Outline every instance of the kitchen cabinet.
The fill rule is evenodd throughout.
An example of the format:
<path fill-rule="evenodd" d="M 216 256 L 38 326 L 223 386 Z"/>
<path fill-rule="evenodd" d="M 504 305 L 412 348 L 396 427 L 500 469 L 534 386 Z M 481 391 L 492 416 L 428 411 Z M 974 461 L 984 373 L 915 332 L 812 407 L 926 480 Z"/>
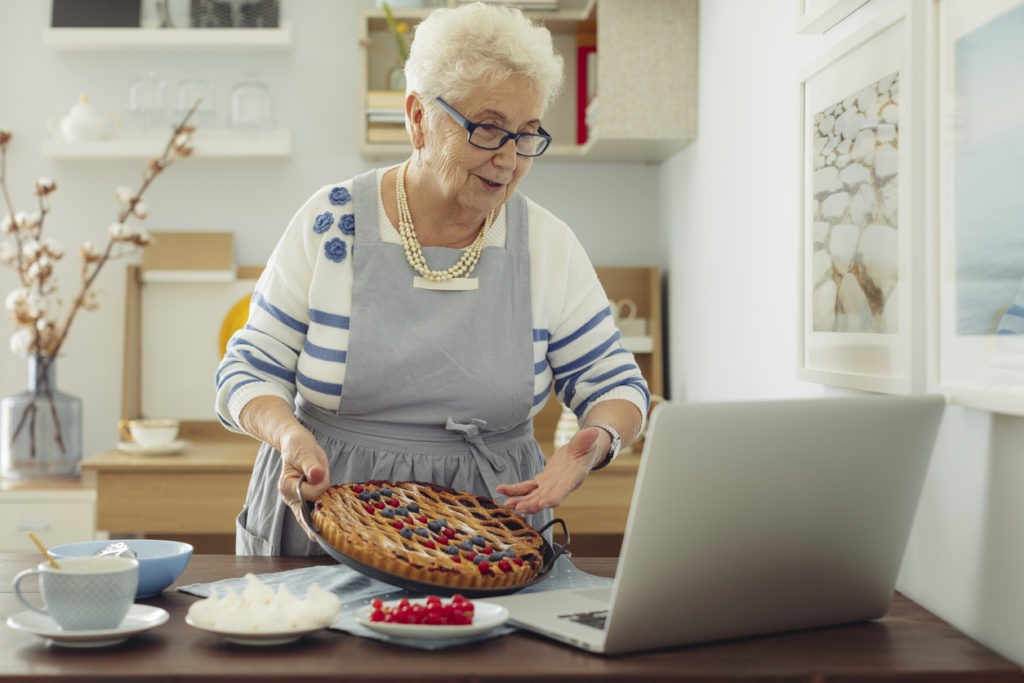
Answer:
<path fill-rule="evenodd" d="M 664 395 L 664 362 L 662 344 L 661 272 L 655 267 L 596 267 L 597 274 L 610 300 L 620 302 L 628 300 L 636 305 L 636 320 L 646 320 L 646 335 L 623 335 L 623 345 L 633 353 L 653 395 Z M 555 428 L 563 407 L 552 394 L 543 410 L 534 419 L 534 432 L 542 448 L 549 454 L 554 450 L 552 445 Z"/>
<path fill-rule="evenodd" d="M 555 510 L 555 516 L 565 520 L 573 540 L 570 546 L 577 555 L 617 556 L 626 523 L 642 449 L 642 440 L 638 440 L 604 469 L 591 473 L 583 485 Z M 657 267 L 596 267 L 597 274 L 610 300 L 621 301 L 628 299 L 636 305 L 636 320 L 646 320 L 647 334 L 623 336 L 624 347 L 632 351 L 653 395 L 664 395 L 664 364 L 662 336 L 661 274 Z M 554 451 L 553 442 L 555 427 L 562 410 L 560 402 L 552 395 L 543 409 L 534 419 L 534 433 L 544 452 L 549 456 Z"/>
<path fill-rule="evenodd" d="M 558 10 L 526 13 L 550 29 L 557 49 L 565 60 L 566 83 L 561 96 L 545 117 L 544 124 L 555 140 L 543 158 L 576 161 L 660 162 L 686 146 L 696 135 L 697 31 L 697 0 L 561 0 Z M 408 142 L 369 142 L 366 94 L 388 90 L 388 73 L 396 64 L 394 45 L 382 10 L 368 10 L 362 23 L 363 64 L 362 68 L 363 118 L 366 127 L 360 149 L 364 157 L 376 160 L 398 160 L 409 154 Z M 577 144 L 578 98 L 578 47 L 589 44 L 596 44 L 596 99 L 589 137 L 584 144 Z M 413 24 L 423 19 L 431 10 L 394 8 L 396 19 Z"/>
<path fill-rule="evenodd" d="M 148 28 L 43 28 L 42 43 L 55 52 L 93 52 L 158 51 L 229 52 L 277 50 L 282 51 L 292 49 L 292 30 L 290 24 L 284 21 L 280 27 L 251 29 L 236 28 L 170 29 Z M 195 131 L 193 156 L 200 158 L 238 158 L 251 159 L 288 157 L 291 153 L 291 131 L 285 128 L 261 129 L 203 129 Z M 109 139 L 72 142 L 56 139 L 43 141 L 40 152 L 47 157 L 65 161 L 143 159 L 157 156 L 166 142 L 166 132 L 123 129 Z"/>
<path fill-rule="evenodd" d="M 31 552 L 34 547 L 27 534 L 32 531 L 48 546 L 93 539 L 96 534 L 96 491 L 78 481 L 58 482 L 38 481 L 19 483 L 0 480 L 0 552 Z"/>

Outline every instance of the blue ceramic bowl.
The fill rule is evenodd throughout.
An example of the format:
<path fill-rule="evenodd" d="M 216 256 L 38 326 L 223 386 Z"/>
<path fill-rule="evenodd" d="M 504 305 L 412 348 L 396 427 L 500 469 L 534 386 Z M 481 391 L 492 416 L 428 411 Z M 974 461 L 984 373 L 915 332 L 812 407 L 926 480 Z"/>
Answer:
<path fill-rule="evenodd" d="M 93 555 L 110 544 L 117 542 L 123 542 L 136 553 L 139 564 L 139 582 L 135 598 L 151 597 L 158 594 L 171 585 L 182 573 L 190 560 L 194 547 L 184 542 L 154 539 L 112 539 L 110 540 L 77 542 L 54 546 L 48 549 L 51 555 L 56 559 Z"/>

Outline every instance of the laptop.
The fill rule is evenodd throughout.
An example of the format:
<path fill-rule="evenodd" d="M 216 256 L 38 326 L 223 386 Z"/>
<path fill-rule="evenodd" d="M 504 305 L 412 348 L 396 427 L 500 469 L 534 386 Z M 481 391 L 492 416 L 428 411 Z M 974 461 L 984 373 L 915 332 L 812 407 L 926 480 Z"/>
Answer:
<path fill-rule="evenodd" d="M 883 616 L 888 610 L 944 408 L 941 396 L 868 396 L 760 401 L 662 404 L 651 417 L 613 584 L 604 588 L 551 590 L 487 598 L 509 609 L 512 624 L 594 653 L 615 654 L 863 621 Z"/>

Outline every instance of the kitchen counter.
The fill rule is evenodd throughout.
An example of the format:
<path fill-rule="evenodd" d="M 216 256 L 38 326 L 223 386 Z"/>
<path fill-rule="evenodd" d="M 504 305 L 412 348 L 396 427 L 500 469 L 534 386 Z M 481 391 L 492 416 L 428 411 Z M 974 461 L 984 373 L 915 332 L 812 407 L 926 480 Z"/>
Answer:
<path fill-rule="evenodd" d="M 228 432 L 217 424 L 183 423 L 181 437 L 190 443 L 181 453 L 166 455 L 132 455 L 113 449 L 88 456 L 82 463 L 83 481 L 96 488 L 96 529 L 108 533 L 110 537 L 141 534 L 151 537 L 174 538 L 192 543 L 200 552 L 229 553 L 234 550 L 235 520 L 243 505 L 259 443 L 253 439 Z M 555 511 L 555 516 L 564 519 L 573 539 L 575 553 L 610 555 L 618 553 L 641 455 L 635 453 L 621 455 L 605 469 L 591 474 L 587 482 Z"/>
<path fill-rule="evenodd" d="M 181 453 L 162 455 L 127 454 L 115 449 L 95 454 L 82 461 L 83 481 L 96 488 L 96 528 L 113 538 L 123 535 L 140 534 L 162 538 L 177 538 L 193 543 L 199 551 L 229 552 L 234 549 L 235 519 L 242 507 L 259 445 L 254 439 L 229 433 L 222 428 L 195 427 L 183 423 L 181 438 L 189 442 Z"/>
<path fill-rule="evenodd" d="M 59 681 L 215 681 L 219 682 L 380 680 L 526 682 L 577 680 L 631 680 L 828 681 L 907 680 L 1024 682 L 1021 668 L 970 639 L 898 593 L 888 614 L 880 621 L 615 657 L 596 656 L 522 632 L 436 652 L 412 649 L 324 629 L 290 645 L 255 648 L 229 644 L 217 636 L 187 626 L 183 618 L 196 597 L 172 590 L 139 602 L 168 610 L 169 622 L 116 646 L 91 650 L 75 650 L 52 646 L 35 636 L 0 626 L 0 680 Z M 306 559 L 195 555 L 177 585 L 292 569 L 316 562 Z M 12 592 L 11 583 L 15 573 L 40 562 L 37 554 L 0 554 L 0 618 L 23 611 Z M 576 559 L 579 568 L 601 576 L 614 574 L 614 559 Z"/>

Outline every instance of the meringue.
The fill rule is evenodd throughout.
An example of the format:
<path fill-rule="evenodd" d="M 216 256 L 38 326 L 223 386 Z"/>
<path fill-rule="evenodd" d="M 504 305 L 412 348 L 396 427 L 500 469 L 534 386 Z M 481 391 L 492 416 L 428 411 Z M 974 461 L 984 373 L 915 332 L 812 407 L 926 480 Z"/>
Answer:
<path fill-rule="evenodd" d="M 300 600 L 282 584 L 275 590 L 261 581 L 254 574 L 245 574 L 246 586 L 240 593 L 229 587 L 221 596 L 215 590 L 211 596 L 193 603 L 188 610 L 188 618 L 198 626 L 223 631 L 242 633 L 270 633 L 295 630 L 305 630 L 326 627 L 334 620 L 340 609 L 340 601 L 338 597 L 314 583 L 310 586 L 306 599 Z"/>

